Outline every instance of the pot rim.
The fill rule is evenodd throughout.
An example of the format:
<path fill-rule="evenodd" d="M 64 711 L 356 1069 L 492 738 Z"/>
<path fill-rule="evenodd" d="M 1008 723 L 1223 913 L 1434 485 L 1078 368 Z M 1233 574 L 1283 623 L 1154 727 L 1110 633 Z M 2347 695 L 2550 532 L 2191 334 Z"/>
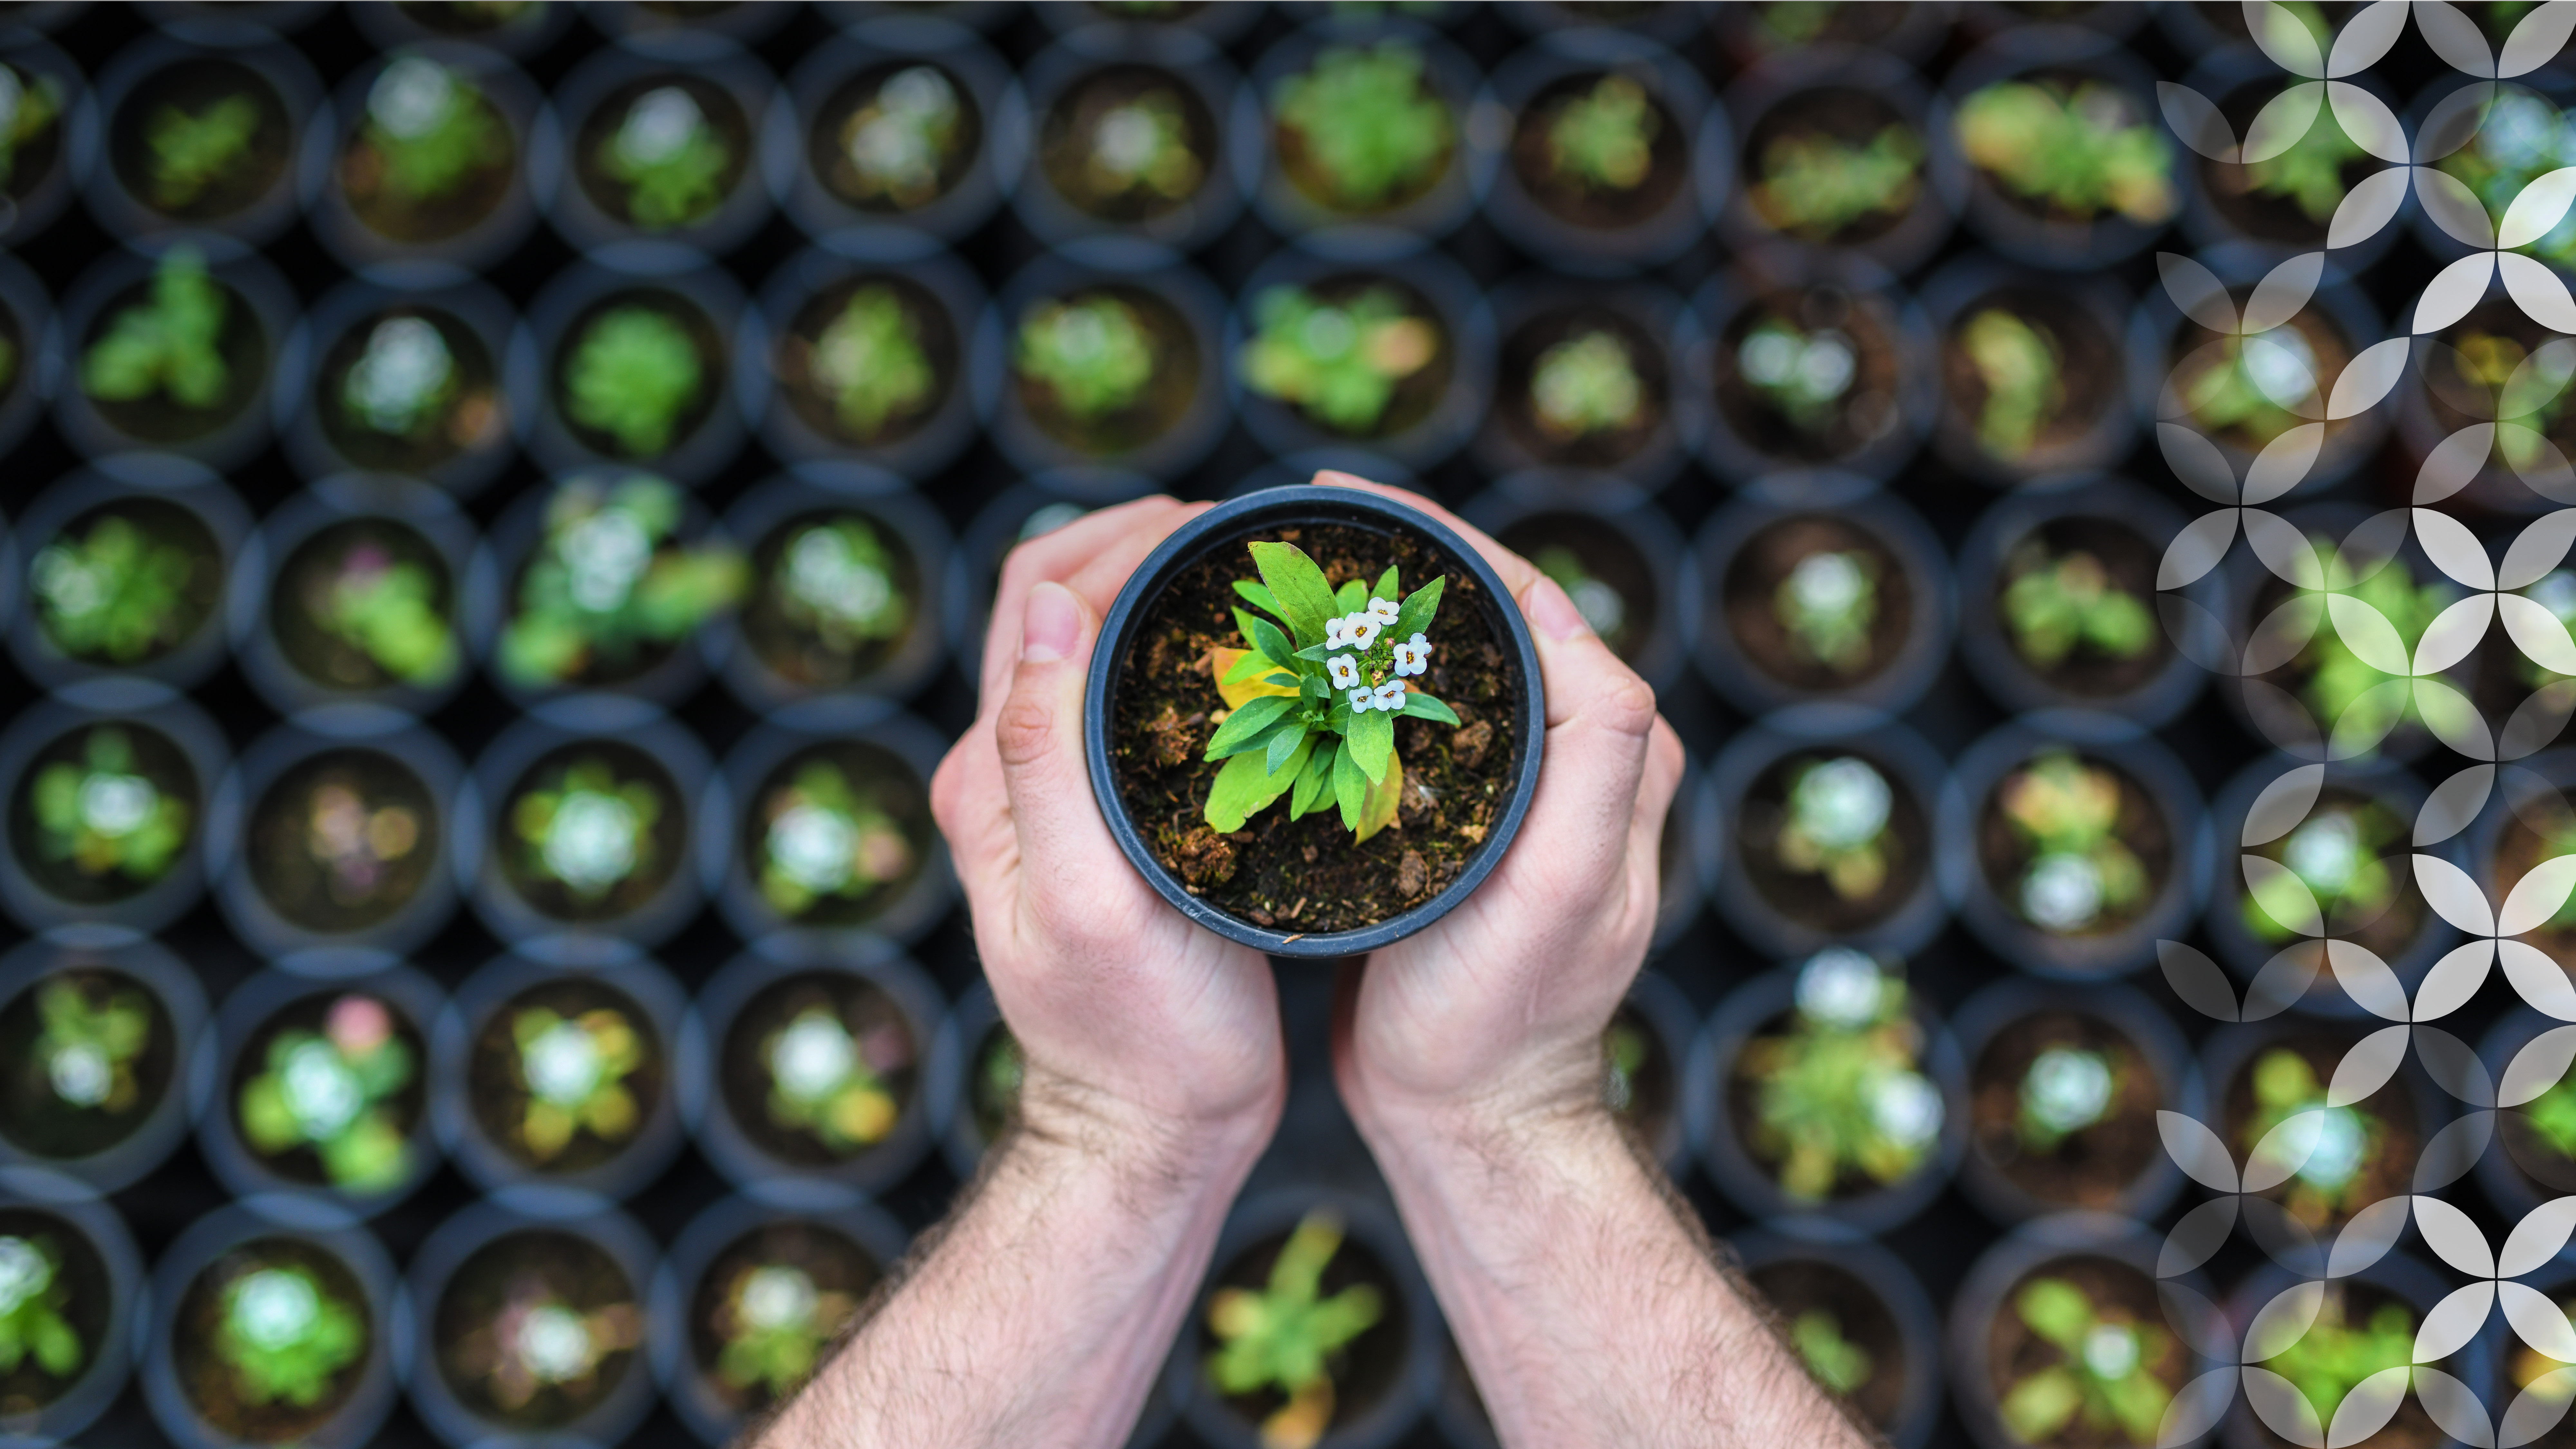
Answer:
<path fill-rule="evenodd" d="M 1493 402 L 1469 439 L 1470 456 L 1490 474 L 1594 474 L 1604 479 L 1608 496 L 1652 494 L 1664 488 L 1703 444 L 1711 411 L 1697 361 L 1706 344 L 1697 313 L 1670 289 L 1647 279 L 1583 279 L 1524 273 L 1493 288 L 1486 303 L 1494 361 L 1490 386 Z M 1546 458 L 1513 433 L 1503 420 L 1501 355 L 1519 329 L 1552 315 L 1587 310 L 1611 313 L 1646 335 L 1661 359 L 1665 376 L 1662 416 L 1631 456 L 1606 463 L 1559 463 Z M 1370 440 L 1352 440 L 1364 448 Z"/>
<path fill-rule="evenodd" d="M 1633 29 L 1571 26 L 1541 32 L 1510 54 L 1484 78 L 1468 111 L 1471 127 L 1503 138 L 1491 151 L 1480 207 L 1496 228 L 1534 254 L 1570 272 L 1612 276 L 1670 261 L 1705 236 L 1713 203 L 1732 184 L 1732 131 L 1694 66 L 1666 46 L 1687 41 L 1645 35 Z M 1598 70 L 1647 80 L 1650 94 L 1685 139 L 1678 185 L 1659 211 L 1626 226 L 1592 228 L 1549 212 L 1524 186 L 1510 155 L 1523 110 L 1537 93 L 1557 80 Z M 1714 144 L 1724 155 L 1712 161 L 1702 153 Z"/>
<path fill-rule="evenodd" d="M 87 206 L 103 230 L 152 256 L 181 240 L 195 241 L 205 251 L 210 268 L 254 253 L 293 223 L 298 216 L 297 159 L 309 130 L 330 127 L 329 103 L 314 69 L 294 45 L 267 29 L 227 17 L 198 17 L 177 21 L 124 47 L 99 71 L 89 89 L 95 96 L 95 161 L 81 185 Z M 229 62 L 255 74 L 271 88 L 287 117 L 289 139 L 279 173 L 263 193 L 227 215 L 201 219 L 172 219 L 129 192 L 110 154 L 117 112 L 146 81 L 166 68 L 198 60 Z"/>
<path fill-rule="evenodd" d="M 739 453 L 749 418 L 758 416 L 768 404 L 767 369 L 737 365 L 745 351 L 766 359 L 765 327 L 729 271 L 694 253 L 689 266 L 651 274 L 619 272 L 590 260 L 578 260 L 556 273 L 533 298 L 512 331 L 503 365 L 504 386 L 520 443 L 541 470 L 561 475 L 599 469 L 650 472 L 690 488 L 706 482 Z M 718 355 L 702 358 L 702 384 L 717 392 L 705 417 L 654 458 L 629 458 L 593 450 L 564 415 L 556 390 L 571 327 L 594 305 L 620 293 L 663 293 L 699 313 L 708 323 Z"/>

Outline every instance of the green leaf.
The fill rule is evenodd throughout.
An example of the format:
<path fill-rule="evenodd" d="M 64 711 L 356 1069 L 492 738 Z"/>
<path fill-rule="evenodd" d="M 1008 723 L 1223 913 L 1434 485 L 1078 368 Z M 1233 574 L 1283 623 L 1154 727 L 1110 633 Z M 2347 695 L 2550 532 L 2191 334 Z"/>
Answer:
<path fill-rule="evenodd" d="M 1321 571 L 1307 555 L 1290 543 L 1253 542 L 1249 549 L 1274 600 L 1281 606 L 1277 611 L 1302 643 L 1321 643 L 1326 622 L 1335 612 L 1332 592 Z"/>
<path fill-rule="evenodd" d="M 1370 782 L 1355 760 L 1353 751 L 1347 746 L 1338 751 L 1334 765 L 1334 792 L 1345 828 L 1357 831 L 1365 804 Z"/>
<path fill-rule="evenodd" d="M 1387 770 L 1383 779 L 1371 785 L 1363 802 L 1356 830 L 1356 843 L 1364 843 L 1380 830 L 1395 822 L 1402 791 L 1402 768 L 1400 759 L 1390 756 Z"/>
<path fill-rule="evenodd" d="M 1281 695 L 1265 695 L 1252 700 L 1230 714 L 1211 738 L 1203 758 L 1209 760 L 1222 759 L 1252 747 L 1253 741 L 1299 702 L 1296 697 Z"/>
<path fill-rule="evenodd" d="M 1374 783 L 1384 778 L 1393 750 L 1393 717 L 1386 711 L 1373 710 L 1353 716 L 1344 737 L 1362 772 Z"/>
<path fill-rule="evenodd" d="M 1294 671 L 1296 654 L 1295 647 L 1281 630 L 1264 620 L 1255 618 L 1250 620 L 1251 628 L 1250 637 L 1256 649 L 1276 664 Z"/>
<path fill-rule="evenodd" d="M 1232 586 L 1239 595 L 1256 606 L 1284 620 L 1287 616 L 1269 589 L 1258 583 L 1248 580 L 1235 580 Z"/>
<path fill-rule="evenodd" d="M 2014 1435 L 2024 1443 L 2042 1444 L 2066 1426 L 2082 1407 L 2082 1389 L 2076 1377 L 2062 1366 L 2051 1366 L 2013 1384 L 1999 1405 L 2002 1417 Z"/>
<path fill-rule="evenodd" d="M 1296 658 L 1320 662 L 1332 655 L 1349 652 L 1349 646 L 1331 646 L 1316 644 L 1296 651 Z"/>
<path fill-rule="evenodd" d="M 2031 1280 L 2015 1298 L 2016 1313 L 2035 1335 L 2069 1353 L 2078 1353 L 2096 1318 L 2091 1303 L 2081 1290 L 2065 1279 L 2046 1277 Z"/>
<path fill-rule="evenodd" d="M 1433 697 L 1408 689 L 1405 706 L 1400 712 L 1403 716 L 1427 719 L 1454 726 L 1459 725 L 1460 720 L 1449 706 Z"/>
<path fill-rule="evenodd" d="M 1355 579 L 1346 582 L 1335 594 L 1337 612 L 1344 615 L 1364 610 L 1368 600 L 1366 586 L 1362 581 Z"/>
<path fill-rule="evenodd" d="M 1445 589 L 1445 575 L 1417 590 L 1403 601 L 1398 618 L 1391 632 L 1398 641 L 1409 641 L 1413 634 L 1427 629 L 1435 617 Z"/>
<path fill-rule="evenodd" d="M 1220 685 L 1243 683 L 1275 669 L 1276 665 L 1256 650 L 1244 650 L 1232 663 L 1219 680 Z"/>
<path fill-rule="evenodd" d="M 1331 791 L 1335 759 L 1339 753 L 1339 742 L 1329 735 L 1317 740 L 1296 782 L 1291 800 L 1290 820 L 1295 820 L 1320 807 Z"/>
<path fill-rule="evenodd" d="M 1283 721 L 1266 735 L 1266 770 L 1271 773 L 1280 772 L 1285 762 L 1308 736 L 1310 732 L 1302 720 L 1292 717 Z"/>
<path fill-rule="evenodd" d="M 1240 636 L 1246 645 L 1256 647 L 1253 632 L 1257 617 L 1238 607 L 1230 610 Z"/>
<path fill-rule="evenodd" d="M 1229 757 L 1213 783 L 1203 815 L 1207 823 L 1221 834 L 1242 829 L 1248 818 L 1270 804 L 1294 785 L 1304 767 L 1314 737 L 1308 733 L 1281 771 L 1268 771 L 1264 755 L 1247 752 Z"/>
<path fill-rule="evenodd" d="M 1393 601 L 1400 601 L 1402 596 L 1399 590 L 1399 570 L 1397 566 L 1392 565 L 1370 591 L 1370 599 L 1384 598 Z"/>

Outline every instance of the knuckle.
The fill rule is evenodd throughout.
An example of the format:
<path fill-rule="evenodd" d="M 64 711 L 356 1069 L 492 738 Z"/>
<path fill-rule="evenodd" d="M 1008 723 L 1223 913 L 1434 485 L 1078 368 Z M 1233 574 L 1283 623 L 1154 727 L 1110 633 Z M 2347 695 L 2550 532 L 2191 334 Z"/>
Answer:
<path fill-rule="evenodd" d="M 1620 679 L 1599 692 L 1593 712 L 1603 727 L 1623 735 L 1643 739 L 1653 730 L 1659 719 L 1655 692 L 1644 681 L 1622 667 Z"/>
<path fill-rule="evenodd" d="M 997 713 L 994 723 L 996 749 L 1005 765 L 1019 768 L 1046 757 L 1054 748 L 1058 731 L 1056 714 L 1051 701 L 1035 691 L 1015 688 Z"/>

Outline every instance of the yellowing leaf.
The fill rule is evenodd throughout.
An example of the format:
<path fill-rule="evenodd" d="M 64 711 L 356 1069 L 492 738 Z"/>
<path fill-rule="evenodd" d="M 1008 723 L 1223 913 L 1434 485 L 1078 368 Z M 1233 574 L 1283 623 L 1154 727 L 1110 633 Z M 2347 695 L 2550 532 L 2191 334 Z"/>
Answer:
<path fill-rule="evenodd" d="M 1213 667 L 1220 693 L 1229 709 L 1239 709 L 1252 699 L 1263 696 L 1295 696 L 1299 692 L 1296 687 L 1262 682 L 1265 674 L 1279 672 L 1275 669 L 1254 672 L 1252 677 L 1239 680 L 1232 679 L 1236 666 L 1255 651 L 1218 647 L 1212 649 Z"/>
<path fill-rule="evenodd" d="M 1355 843 L 1363 843 L 1380 830 L 1394 823 L 1401 797 L 1402 769 L 1400 757 L 1390 752 L 1384 778 L 1369 788 L 1362 805 L 1356 831 Z"/>

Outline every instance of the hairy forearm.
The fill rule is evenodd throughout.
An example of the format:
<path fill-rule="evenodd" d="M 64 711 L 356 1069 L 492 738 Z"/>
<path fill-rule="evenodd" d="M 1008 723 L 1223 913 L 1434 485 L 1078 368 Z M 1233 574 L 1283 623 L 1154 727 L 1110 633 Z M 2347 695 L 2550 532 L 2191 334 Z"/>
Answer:
<path fill-rule="evenodd" d="M 1133 1127 L 1076 1103 L 1046 1103 L 1047 1091 L 1032 1081 L 1023 1125 L 998 1148 L 967 1199 L 843 1348 L 756 1441 L 760 1449 L 965 1449 L 970 1446 L 1114 1449 L 1128 1437 L 1204 1273 L 1226 1210 L 1268 1131 L 1240 1127 L 1184 1132 Z"/>
<path fill-rule="evenodd" d="M 1590 1106 L 1482 1116 L 1473 1108 L 1431 1111 L 1366 1127 L 1423 1264 L 1505 1446 L 1601 1446 L 1864 1445 L 1869 1440 L 1819 1393 L 1737 1280 L 1725 1271 L 1688 1208 L 1623 1136 L 1607 1112 Z"/>

